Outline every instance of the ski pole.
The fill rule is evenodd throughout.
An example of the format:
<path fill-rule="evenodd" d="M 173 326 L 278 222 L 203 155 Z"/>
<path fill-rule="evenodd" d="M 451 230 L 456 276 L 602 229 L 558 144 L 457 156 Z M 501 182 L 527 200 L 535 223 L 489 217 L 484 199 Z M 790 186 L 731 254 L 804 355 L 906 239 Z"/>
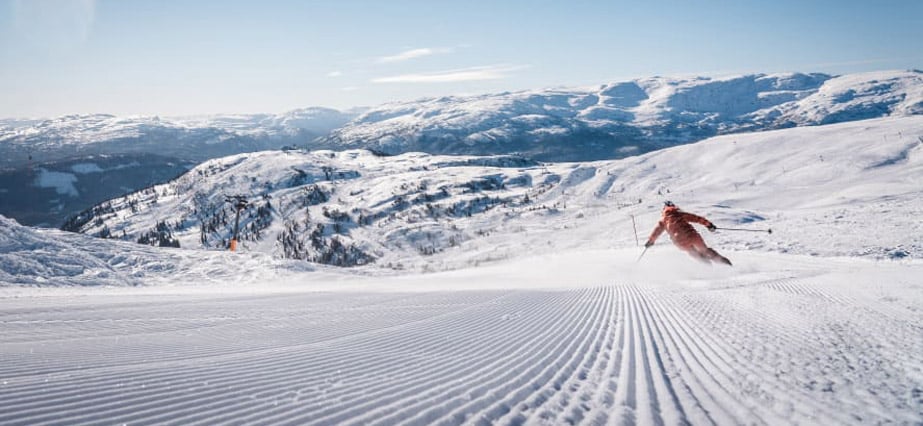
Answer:
<path fill-rule="evenodd" d="M 636 241 L 636 246 L 640 246 L 638 237 L 636 224 L 634 215 L 631 215 L 632 222 Z"/>
<path fill-rule="evenodd" d="M 731 228 L 727 228 L 721 227 L 716 229 L 721 230 L 737 231 L 756 232 L 765 232 L 771 234 L 773 230 L 769 229 L 753 229 Z"/>
<path fill-rule="evenodd" d="M 636 263 L 639 263 L 642 258 L 646 252 L 648 250 L 649 246 L 645 246 L 645 247 L 641 254 L 637 260 Z"/>

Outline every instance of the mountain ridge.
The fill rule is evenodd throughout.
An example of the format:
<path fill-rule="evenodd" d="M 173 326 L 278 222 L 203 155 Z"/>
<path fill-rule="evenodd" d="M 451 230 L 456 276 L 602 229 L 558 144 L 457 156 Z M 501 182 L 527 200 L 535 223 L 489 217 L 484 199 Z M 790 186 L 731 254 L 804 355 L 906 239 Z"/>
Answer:
<path fill-rule="evenodd" d="M 602 85 L 592 89 L 550 89 L 457 97 L 443 97 L 387 104 L 372 108 L 315 143 L 320 147 L 330 149 L 365 148 L 393 154 L 416 151 L 441 154 L 486 155 L 517 153 L 546 161 L 582 161 L 625 157 L 723 134 L 833 123 L 888 116 L 903 116 L 923 113 L 923 73 L 913 70 L 863 73 L 835 77 L 824 74 L 756 74 L 717 78 L 701 77 L 687 78 L 655 77 Z"/>
<path fill-rule="evenodd" d="M 923 70 L 865 72 L 835 76 L 818 73 L 764 73 L 719 77 L 652 77 L 603 84 L 589 88 L 555 88 L 461 96 L 445 96 L 387 103 L 374 107 L 342 111 L 320 107 L 302 108 L 279 114 L 230 114 L 177 117 L 119 117 L 107 114 L 69 115 L 51 119 L 0 119 L 0 149 L 6 167 L 25 164 L 31 154 L 35 162 L 59 160 L 78 154 L 113 154 L 147 152 L 202 161 L 219 156 L 297 145 L 309 149 L 370 149 L 391 154 L 417 151 L 438 154 L 488 155 L 517 153 L 542 160 L 581 161 L 624 157 L 728 133 L 825 124 L 881 117 L 923 114 Z"/>
<path fill-rule="evenodd" d="M 4 155 L 0 167 L 20 167 L 28 162 L 42 163 L 68 159 L 79 156 L 141 153 L 175 157 L 179 159 L 200 161 L 238 153 L 280 148 L 286 145 L 300 144 L 324 134 L 348 121 L 353 115 L 328 108 L 313 107 L 289 111 L 281 114 L 233 114 L 163 118 L 156 116 L 135 116 L 121 117 L 109 114 L 67 115 L 51 119 L 31 120 L 6 120 L 6 126 L 0 126 L 0 150 Z"/>

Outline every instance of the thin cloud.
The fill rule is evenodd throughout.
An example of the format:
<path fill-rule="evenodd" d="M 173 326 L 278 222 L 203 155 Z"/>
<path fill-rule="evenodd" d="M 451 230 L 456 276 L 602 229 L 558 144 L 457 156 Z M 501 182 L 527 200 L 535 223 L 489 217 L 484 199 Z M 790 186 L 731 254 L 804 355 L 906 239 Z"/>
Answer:
<path fill-rule="evenodd" d="M 333 71 L 326 74 L 327 78 L 328 77 L 334 78 L 339 77 L 343 75 L 342 72 L 338 71 Z"/>
<path fill-rule="evenodd" d="M 450 48 L 420 48 L 416 49 L 408 50 L 395 55 L 382 57 L 378 58 L 377 62 L 384 63 L 399 62 L 417 58 L 439 54 L 445 54 L 450 53 L 454 50 Z"/>
<path fill-rule="evenodd" d="M 441 83 L 505 79 L 510 77 L 512 72 L 527 68 L 526 66 L 508 65 L 495 65 L 443 71 L 430 73 L 423 73 L 407 74 L 376 78 L 370 81 L 374 83 Z"/>

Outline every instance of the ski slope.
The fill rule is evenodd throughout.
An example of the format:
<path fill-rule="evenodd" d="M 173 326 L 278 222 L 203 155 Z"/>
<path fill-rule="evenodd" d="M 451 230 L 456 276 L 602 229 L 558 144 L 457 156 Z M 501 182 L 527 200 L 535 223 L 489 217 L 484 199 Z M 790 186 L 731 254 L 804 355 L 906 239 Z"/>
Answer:
<path fill-rule="evenodd" d="M 529 259 L 483 268 L 427 275 L 329 279 L 315 287 L 310 276 L 294 276 L 261 286 L 211 291 L 153 288 L 145 290 L 47 291 L 38 296 L 0 299 L 0 423 L 7 425 L 66 424 L 545 424 L 837 424 L 918 423 L 923 421 L 923 300 L 923 265 L 733 252 L 736 270 L 694 264 L 675 253 L 657 252 L 635 265 L 635 250 L 609 250 Z M 565 273 L 563 266 L 587 268 L 576 274 Z"/>
<path fill-rule="evenodd" d="M 382 246 L 387 259 L 408 265 L 403 271 L 379 265 L 345 269 L 279 258 L 266 251 L 171 250 L 23 226 L 0 217 L 0 425 L 85 424 L 646 424 L 923 424 L 923 257 L 919 214 L 923 209 L 923 118 L 909 117 L 721 137 L 621 161 L 550 164 L 546 171 L 560 180 L 533 200 L 550 209 L 496 209 L 446 224 L 446 231 L 470 232 L 473 237 L 433 255 Z M 643 239 L 657 221 L 660 202 L 668 197 L 688 211 L 703 214 L 721 227 L 772 228 L 774 234 L 724 231 L 703 234 L 708 243 L 734 262 L 734 267 L 700 265 L 662 239 L 639 260 L 632 219 Z M 369 163 L 364 177 L 343 182 L 342 203 L 353 203 L 351 190 L 364 186 L 369 202 L 392 195 L 387 179 L 414 183 L 436 170 Z M 439 177 L 465 183 L 488 169 L 464 166 Z M 403 224 L 395 220 L 376 232 L 398 242 Z M 390 159 L 416 165 L 430 158 L 411 154 Z M 547 174 L 531 167 L 517 173 Z M 644 203 L 620 204 L 644 196 Z"/>

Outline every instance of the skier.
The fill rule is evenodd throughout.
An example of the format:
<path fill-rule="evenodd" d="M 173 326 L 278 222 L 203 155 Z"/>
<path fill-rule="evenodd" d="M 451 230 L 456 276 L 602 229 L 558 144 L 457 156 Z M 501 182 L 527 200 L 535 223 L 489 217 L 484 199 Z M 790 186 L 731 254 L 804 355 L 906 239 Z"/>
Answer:
<path fill-rule="evenodd" d="M 715 262 L 720 262 L 728 265 L 732 265 L 730 261 L 706 245 L 702 237 L 689 222 L 697 223 L 705 226 L 710 231 L 714 232 L 717 228 L 713 223 L 702 217 L 682 211 L 670 201 L 666 201 L 662 213 L 662 217 L 646 243 L 645 248 L 651 247 L 665 229 L 675 245 L 697 259 L 706 263 Z"/>

